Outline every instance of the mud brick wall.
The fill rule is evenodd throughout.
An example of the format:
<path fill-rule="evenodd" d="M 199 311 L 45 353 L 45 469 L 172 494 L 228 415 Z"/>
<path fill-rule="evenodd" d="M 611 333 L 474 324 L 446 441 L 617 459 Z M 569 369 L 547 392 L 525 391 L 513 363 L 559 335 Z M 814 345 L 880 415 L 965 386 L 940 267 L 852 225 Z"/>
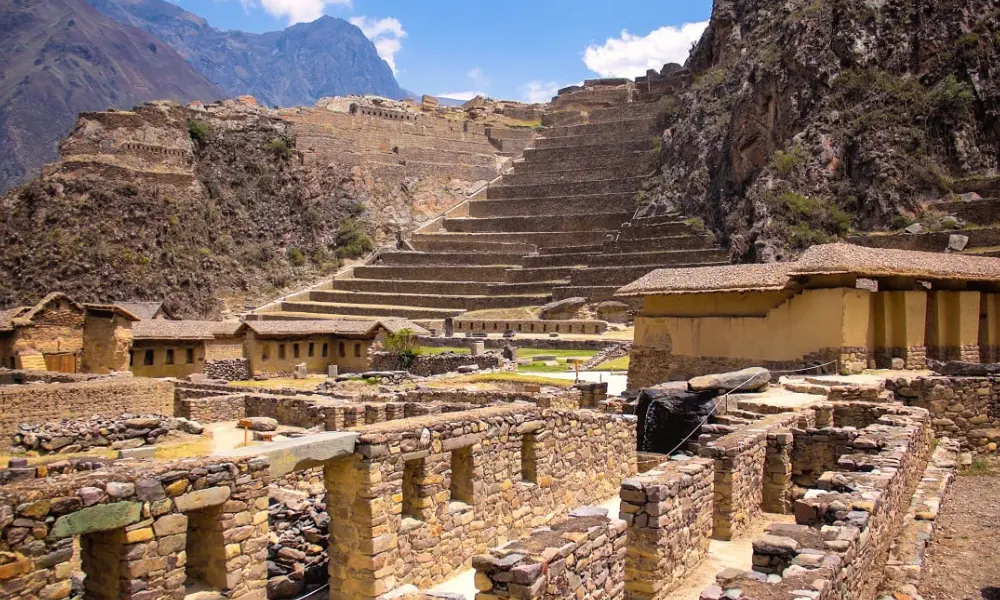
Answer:
<path fill-rule="evenodd" d="M 621 486 L 621 517 L 628 524 L 625 575 L 625 597 L 631 600 L 658 600 L 664 598 L 676 585 L 679 580 L 694 569 L 707 554 L 713 527 L 713 498 L 714 464 L 710 459 L 693 459 L 688 461 L 666 462 L 638 477 L 627 479 Z"/>
<path fill-rule="evenodd" d="M 621 481 L 636 472 L 634 419 L 586 411 L 545 410 L 529 405 L 495 407 L 361 427 L 355 455 L 327 466 L 328 504 L 345 508 L 331 514 L 334 539 L 330 550 L 331 600 L 373 598 L 408 583 L 424 589 L 451 576 L 476 554 L 534 528 L 551 523 L 579 505 L 601 502 L 617 494 Z"/>
<path fill-rule="evenodd" d="M 864 429 L 854 443 L 853 454 L 838 461 L 842 468 L 858 468 L 827 473 L 821 480 L 822 488 L 797 501 L 795 506 L 796 524 L 771 524 L 764 535 L 754 540 L 753 565 L 759 576 L 752 577 L 726 572 L 721 575 L 717 583 L 702 594 L 702 600 L 713 598 L 790 600 L 808 595 L 817 598 L 873 598 L 881 582 L 892 544 L 897 539 L 915 489 L 925 471 L 933 440 L 933 432 L 927 412 L 921 409 L 899 408 Z M 765 582 L 760 574 L 778 575 Z"/>
<path fill-rule="evenodd" d="M 995 379 L 984 377 L 918 377 L 889 380 L 888 386 L 904 404 L 927 409 L 930 413 L 936 434 L 959 440 L 965 449 L 977 452 L 996 452 L 1000 443 L 1000 388 Z"/>
<path fill-rule="evenodd" d="M 0 488 L 0 527 L 5 541 L 4 552 L 0 553 L 0 599 L 65 598 L 71 594 L 75 542 L 79 544 L 81 562 L 88 598 L 127 600 L 183 598 L 186 577 L 199 578 L 235 599 L 266 600 L 268 525 L 267 462 L 260 459 L 225 462 L 208 460 L 183 460 L 154 466 L 150 463 L 113 466 L 95 472 L 54 477 Z"/>
<path fill-rule="evenodd" d="M 594 515 L 573 517 L 552 526 L 536 530 L 518 540 L 473 558 L 472 563 L 476 571 L 476 600 L 494 600 L 498 598 L 514 598 L 522 600 L 562 600 L 568 598 L 583 600 L 619 600 L 623 598 L 623 583 L 626 536 L 626 523 L 621 520 Z"/>
<path fill-rule="evenodd" d="M 123 378 L 122 374 L 111 375 L 103 374 L 73 373 L 67 373 L 48 371 L 39 371 L 17 370 L 0 368 L 0 386 L 33 383 L 72 383 Z"/>
<path fill-rule="evenodd" d="M 124 413 L 173 415 L 174 386 L 168 382 L 136 378 L 110 378 L 88 382 L 0 386 L 0 435 L 9 436 L 15 433 L 20 423 L 40 424 L 81 415 L 101 415 L 109 417 L 117 417 Z"/>

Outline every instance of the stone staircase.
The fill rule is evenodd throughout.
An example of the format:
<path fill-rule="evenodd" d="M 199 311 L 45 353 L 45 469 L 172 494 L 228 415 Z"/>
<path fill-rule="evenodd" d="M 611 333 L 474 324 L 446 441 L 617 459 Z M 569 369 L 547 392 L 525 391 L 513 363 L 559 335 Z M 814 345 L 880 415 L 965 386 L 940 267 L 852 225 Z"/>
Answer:
<path fill-rule="evenodd" d="M 951 215 L 965 222 L 965 228 L 956 230 L 932 231 L 912 234 L 903 232 L 866 234 L 849 238 L 848 242 L 871 247 L 940 252 L 948 250 L 952 235 L 966 236 L 968 241 L 964 248 L 963 253 L 995 257 L 1000 257 L 1000 176 L 987 176 L 953 182 L 953 191 L 959 195 L 957 199 L 942 201 L 929 206 L 943 215 Z"/>
<path fill-rule="evenodd" d="M 658 160 L 655 129 L 658 104 L 650 100 L 546 115 L 546 126 L 514 162 L 511 170 L 486 188 L 485 197 L 470 199 L 465 216 L 444 218 L 408 238 L 412 250 L 382 251 L 376 264 L 354 268 L 353 278 L 332 280 L 330 289 L 312 290 L 282 300 L 279 310 L 290 315 L 395 316 L 419 320 L 436 320 L 468 311 L 536 306 L 575 295 L 604 301 L 618 288 L 660 267 L 724 264 L 727 256 L 693 225 L 674 217 L 635 218 L 637 197 L 643 182 L 655 172 Z"/>

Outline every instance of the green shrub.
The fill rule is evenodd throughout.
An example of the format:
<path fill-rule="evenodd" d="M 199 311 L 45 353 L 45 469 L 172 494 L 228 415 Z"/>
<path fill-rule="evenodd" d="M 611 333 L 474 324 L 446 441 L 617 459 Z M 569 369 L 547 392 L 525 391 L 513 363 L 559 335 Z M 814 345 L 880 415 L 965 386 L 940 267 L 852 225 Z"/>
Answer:
<path fill-rule="evenodd" d="M 374 249 L 374 242 L 370 236 L 360 228 L 355 220 L 347 217 L 341 225 L 336 235 L 334 243 L 336 255 L 342 259 L 356 259 L 361 257 L 370 252 Z"/>
<path fill-rule="evenodd" d="M 302 266 L 306 263 L 306 257 L 299 248 L 291 247 L 286 250 L 286 256 L 290 264 L 297 267 Z"/>
<path fill-rule="evenodd" d="M 408 328 L 403 328 L 387 336 L 384 346 L 388 351 L 395 352 L 407 352 L 411 351 L 416 352 L 417 344 L 417 338 L 414 332 Z"/>
<path fill-rule="evenodd" d="M 793 247 L 802 248 L 833 241 L 836 237 L 846 235 L 850 230 L 852 219 L 850 214 L 831 199 L 807 196 L 796 192 L 787 192 L 770 199 L 769 203 L 777 214 L 788 224 L 789 242 Z"/>
<path fill-rule="evenodd" d="M 192 119 L 188 121 L 188 131 L 191 138 L 193 140 L 199 144 L 203 144 L 208 141 L 212 134 L 211 128 L 209 124 L 198 119 Z"/>
<path fill-rule="evenodd" d="M 792 172 L 796 168 L 805 164 L 807 159 L 804 150 L 800 147 L 796 147 L 787 152 L 779 150 L 774 153 L 774 165 L 779 174 L 786 176 Z"/>
<path fill-rule="evenodd" d="M 272 139 L 269 145 L 269 149 L 277 158 L 288 161 L 293 155 L 294 140 L 287 136 L 282 135 Z"/>

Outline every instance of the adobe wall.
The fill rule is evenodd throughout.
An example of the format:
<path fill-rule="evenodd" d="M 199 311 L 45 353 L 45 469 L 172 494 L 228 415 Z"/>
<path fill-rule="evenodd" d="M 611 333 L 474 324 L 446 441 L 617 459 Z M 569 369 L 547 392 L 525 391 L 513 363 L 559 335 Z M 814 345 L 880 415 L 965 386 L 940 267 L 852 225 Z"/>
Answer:
<path fill-rule="evenodd" d="M 995 379 L 987 377 L 950 377 L 932 376 L 928 377 L 896 378 L 887 380 L 887 388 L 896 393 L 896 397 L 908 406 L 920 407 L 929 411 L 936 434 L 958 440 L 964 449 L 980 452 L 996 452 L 1000 441 L 1000 386 Z"/>
<path fill-rule="evenodd" d="M 138 378 L 113 378 L 89 382 L 0 386 L 0 435 L 9 436 L 16 432 L 20 423 L 46 423 L 64 418 L 98 414 L 109 417 L 117 417 L 124 413 L 173 415 L 174 397 L 174 387 L 172 383 Z"/>
<path fill-rule="evenodd" d="M 131 323 L 118 315 L 111 317 L 93 317 L 89 316 L 85 319 L 83 332 L 84 344 L 82 355 L 82 370 L 90 373 L 105 374 L 112 371 L 119 372 L 128 371 L 130 359 L 129 351 L 133 341 Z"/>
<path fill-rule="evenodd" d="M 186 341 L 166 342 L 158 340 L 135 340 L 132 345 L 130 369 L 135 376 L 145 378 L 184 378 L 191 374 L 203 372 L 206 358 L 206 349 L 207 343 L 203 341 Z M 148 352 L 152 352 L 151 361 L 147 360 Z M 187 360 L 190 354 L 191 361 Z"/>
<path fill-rule="evenodd" d="M 216 459 L 187 460 L 163 464 L 111 465 L 99 471 L 54 477 L 0 488 L 0 527 L 8 550 L 0 560 L 4 583 L 0 590 L 0 599 L 48 598 L 55 599 L 71 596 L 75 544 L 79 545 L 87 597 L 104 600 L 134 600 L 183 597 L 186 576 L 201 579 L 235 599 L 266 600 L 268 526 L 267 461 L 256 459 L 227 462 Z"/>
<path fill-rule="evenodd" d="M 603 501 L 615 495 L 622 480 L 636 473 L 634 420 L 587 411 L 546 410 L 519 404 L 362 427 L 355 455 L 326 467 L 329 504 L 346 508 L 332 515 L 331 530 L 342 532 L 331 545 L 331 600 L 373 598 L 409 583 L 425 588 L 446 579 L 475 555 L 500 542 L 564 516 L 576 506 Z"/>

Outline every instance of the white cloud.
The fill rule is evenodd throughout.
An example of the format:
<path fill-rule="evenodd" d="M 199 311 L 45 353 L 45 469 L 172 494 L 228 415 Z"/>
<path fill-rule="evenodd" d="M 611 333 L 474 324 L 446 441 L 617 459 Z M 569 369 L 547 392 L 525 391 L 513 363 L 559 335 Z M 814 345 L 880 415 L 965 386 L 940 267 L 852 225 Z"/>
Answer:
<path fill-rule="evenodd" d="M 286 19 L 289 25 L 302 22 L 311 22 L 323 16 L 325 8 L 329 6 L 339 6 L 352 7 L 352 0 L 240 0 L 245 9 L 258 6 L 276 18 Z"/>
<path fill-rule="evenodd" d="M 485 86 L 489 85 L 490 81 L 483 70 L 479 67 L 475 67 L 466 72 L 469 79 L 478 84 L 481 84 Z"/>
<path fill-rule="evenodd" d="M 440 97 L 458 100 L 467 101 L 479 96 L 488 97 L 487 93 L 483 91 L 463 91 L 461 92 L 452 92 L 435 94 L 435 97 Z"/>
<path fill-rule="evenodd" d="M 699 39 L 707 26 L 708 22 L 687 23 L 679 27 L 669 26 L 662 27 L 644 36 L 637 36 L 623 30 L 619 38 L 610 38 L 602 45 L 589 45 L 584 53 L 584 61 L 587 67 L 602 77 L 635 77 L 643 74 L 649 69 L 659 70 L 664 64 L 672 62 L 684 63 L 690 52 L 691 45 Z"/>
<path fill-rule="evenodd" d="M 554 81 L 545 82 L 536 80 L 529 82 L 522 87 L 523 96 L 526 101 L 530 103 L 547 103 L 554 97 L 562 86 Z"/>
<path fill-rule="evenodd" d="M 407 33 L 398 19 L 392 17 L 377 19 L 363 16 L 349 18 L 351 23 L 360 28 L 365 35 L 372 41 L 376 48 L 380 57 L 388 63 L 394 74 L 397 72 L 395 56 L 402 46 L 402 39 L 406 37 Z"/>

